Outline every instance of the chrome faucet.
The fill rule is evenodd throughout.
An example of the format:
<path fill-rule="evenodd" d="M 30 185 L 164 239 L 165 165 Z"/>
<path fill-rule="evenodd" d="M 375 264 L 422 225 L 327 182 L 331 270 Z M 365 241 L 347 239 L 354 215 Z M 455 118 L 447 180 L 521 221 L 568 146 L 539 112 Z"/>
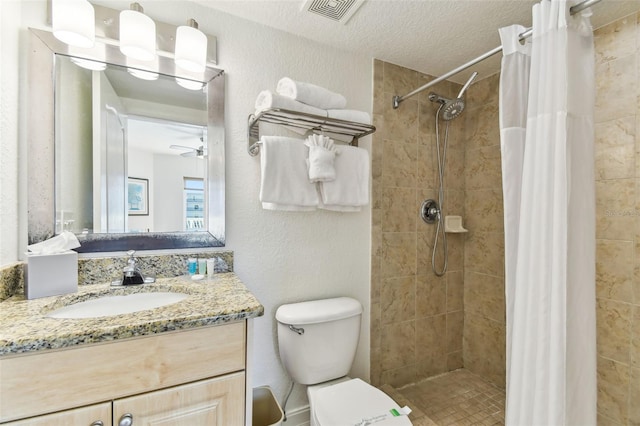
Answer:
<path fill-rule="evenodd" d="M 134 257 L 135 251 L 131 250 L 126 253 L 129 257 L 127 264 L 128 264 L 123 270 L 123 277 L 120 285 L 137 285 L 147 283 L 151 283 L 155 281 L 155 278 L 150 276 L 145 278 L 141 271 L 136 265 L 136 261 Z"/>

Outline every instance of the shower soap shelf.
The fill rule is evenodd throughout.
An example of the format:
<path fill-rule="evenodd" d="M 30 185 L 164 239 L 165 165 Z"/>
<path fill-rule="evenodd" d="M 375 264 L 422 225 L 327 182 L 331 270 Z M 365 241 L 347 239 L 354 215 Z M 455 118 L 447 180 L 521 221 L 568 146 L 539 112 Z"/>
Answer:
<path fill-rule="evenodd" d="M 445 232 L 450 233 L 465 233 L 469 231 L 467 229 L 463 228 L 462 224 L 462 220 L 461 216 L 445 216 Z"/>
<path fill-rule="evenodd" d="M 261 111 L 257 114 L 250 114 L 248 120 L 248 151 L 250 155 L 255 156 L 259 154 L 259 141 L 260 137 L 259 126 L 261 122 L 286 126 L 293 129 L 298 132 L 304 132 L 311 131 L 322 134 L 325 133 L 345 136 L 352 137 L 351 145 L 357 146 L 359 138 L 374 133 L 376 130 L 375 126 L 363 123 L 348 121 L 290 110 L 276 108 L 272 108 Z"/>

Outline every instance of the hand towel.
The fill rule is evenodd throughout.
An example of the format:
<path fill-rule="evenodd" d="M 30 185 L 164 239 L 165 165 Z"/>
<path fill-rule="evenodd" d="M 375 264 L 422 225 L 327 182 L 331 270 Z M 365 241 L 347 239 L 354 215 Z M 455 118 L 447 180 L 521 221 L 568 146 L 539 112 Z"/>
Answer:
<path fill-rule="evenodd" d="M 286 77 L 279 80 L 277 84 L 276 92 L 282 95 L 296 100 L 305 104 L 313 106 L 322 109 L 340 109 L 345 108 L 347 102 L 344 96 L 319 86 L 309 83 L 295 81 L 290 78 Z"/>
<path fill-rule="evenodd" d="M 317 115 L 325 117 L 327 116 L 327 111 L 323 109 L 317 108 L 312 106 L 306 105 L 291 98 L 280 95 L 267 90 L 259 92 L 255 102 L 256 114 L 263 110 L 271 108 L 280 108 L 300 112 Z"/>
<path fill-rule="evenodd" d="M 340 153 L 335 159 L 334 164 L 336 171 L 336 179 L 333 181 L 320 183 L 319 188 L 321 195 L 321 208 L 326 208 L 336 210 L 342 207 L 360 207 L 369 204 L 369 157 L 368 153 L 365 149 L 348 146 L 340 146 Z M 342 209 L 339 211 L 353 211 L 350 209 Z"/>
<path fill-rule="evenodd" d="M 335 172 L 334 161 L 336 154 L 336 149 L 333 142 L 330 138 L 315 134 L 308 137 L 304 144 L 309 148 L 308 160 L 307 161 L 309 182 L 318 182 L 331 181 L 335 179 Z"/>
<path fill-rule="evenodd" d="M 276 136 L 264 136 L 260 139 L 262 144 L 261 153 L 261 176 L 260 199 L 264 208 L 272 210 L 305 211 L 315 209 L 319 201 L 315 183 L 309 183 L 306 164 L 307 154 L 307 148 L 301 139 Z"/>

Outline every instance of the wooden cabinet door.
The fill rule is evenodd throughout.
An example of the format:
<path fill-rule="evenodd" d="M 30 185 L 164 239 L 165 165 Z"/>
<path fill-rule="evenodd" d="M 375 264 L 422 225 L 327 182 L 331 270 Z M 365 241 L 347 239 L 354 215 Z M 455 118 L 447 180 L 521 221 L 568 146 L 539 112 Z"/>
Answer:
<path fill-rule="evenodd" d="M 28 419 L 11 422 L 5 424 L 2 426 L 68 426 L 72 425 L 77 426 L 112 426 L 111 415 L 111 402 L 104 403 L 41 416 Z"/>
<path fill-rule="evenodd" d="M 244 424 L 245 399 L 245 378 L 244 371 L 219 377 L 196 382 L 127 398 L 119 399 L 113 402 L 113 418 L 114 426 L 124 425 L 141 426 L 192 426 L 196 425 L 219 426 L 240 426 Z M 131 416 L 129 420 L 123 420 L 127 414 Z M 215 358 L 210 361 L 215 363 Z"/>

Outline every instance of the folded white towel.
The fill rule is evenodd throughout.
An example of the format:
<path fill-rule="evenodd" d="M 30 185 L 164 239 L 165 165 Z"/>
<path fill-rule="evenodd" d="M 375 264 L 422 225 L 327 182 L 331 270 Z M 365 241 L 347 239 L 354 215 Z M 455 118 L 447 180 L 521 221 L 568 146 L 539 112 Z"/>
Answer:
<path fill-rule="evenodd" d="M 344 96 L 319 86 L 309 83 L 295 81 L 290 78 L 286 77 L 278 80 L 276 92 L 282 95 L 291 98 L 308 105 L 323 109 L 340 109 L 345 107 L 347 102 Z"/>
<path fill-rule="evenodd" d="M 308 137 L 304 144 L 309 147 L 308 161 L 307 159 L 309 182 L 318 182 L 331 181 L 335 179 L 335 172 L 334 161 L 336 154 L 336 149 L 332 140 L 328 137 L 314 134 Z"/>
<path fill-rule="evenodd" d="M 371 120 L 370 115 L 366 112 L 357 110 L 341 109 L 329 109 L 326 111 L 328 117 L 347 121 L 351 121 L 359 123 L 367 124 L 371 124 Z"/>
<path fill-rule="evenodd" d="M 327 117 L 327 111 L 323 109 L 318 108 L 304 104 L 293 99 L 267 90 L 264 90 L 259 93 L 256 99 L 255 104 L 256 111 L 257 113 L 263 110 L 271 108 L 280 108 L 300 112 Z"/>
<path fill-rule="evenodd" d="M 336 171 L 336 179 L 333 181 L 320 183 L 319 187 L 321 195 L 321 208 L 330 208 L 333 206 L 334 211 L 340 207 L 359 207 L 369 204 L 369 156 L 367 151 L 361 148 L 346 146 L 340 146 L 340 153 L 335 159 L 334 164 Z M 344 209 L 341 211 L 352 211 Z"/>
<path fill-rule="evenodd" d="M 265 209 L 272 209 L 294 211 L 314 210 L 319 201 L 315 183 L 309 183 L 306 161 L 307 157 L 307 149 L 303 140 L 278 136 L 264 136 L 260 139 L 262 144 L 261 155 L 261 176 L 260 199 Z"/>

